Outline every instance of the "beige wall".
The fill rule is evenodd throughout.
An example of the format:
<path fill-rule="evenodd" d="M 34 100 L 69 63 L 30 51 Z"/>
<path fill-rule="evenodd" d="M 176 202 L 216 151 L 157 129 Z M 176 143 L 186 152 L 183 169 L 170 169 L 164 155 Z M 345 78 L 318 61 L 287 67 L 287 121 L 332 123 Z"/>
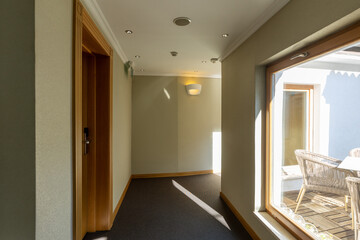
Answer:
<path fill-rule="evenodd" d="M 132 170 L 133 174 L 178 172 L 204 170 L 212 169 L 212 132 L 220 130 L 221 79 L 201 78 L 167 77 L 150 76 L 152 77 L 135 76 L 133 83 L 133 122 L 132 145 Z M 190 96 L 186 94 L 184 85 L 188 83 L 198 83 L 202 84 L 202 93 L 198 96 Z M 166 96 L 165 89 L 169 95 L 170 99 Z"/>
<path fill-rule="evenodd" d="M 132 174 L 146 173 L 169 172 L 177 172 L 178 166 L 178 136 L 177 129 L 178 125 L 177 110 L 178 106 L 177 89 L 177 77 L 141 77 L 135 76 L 133 81 L 132 102 Z M 170 99 L 167 98 L 164 92 L 164 88 L 168 92 Z"/>
<path fill-rule="evenodd" d="M 73 82 L 72 65 L 72 44 L 73 40 L 72 27 L 73 23 L 72 0 L 59 0 L 53 1 L 35 0 L 35 23 L 36 83 L 36 239 L 72 239 L 72 136 L 72 112 L 73 108 L 72 97 Z M 113 81 L 113 208 L 115 208 L 131 175 L 131 79 L 124 74 L 124 66 L 119 56 L 114 51 Z"/>
<path fill-rule="evenodd" d="M 53 1 L 41 0 L 35 0 L 35 35 L 36 93 L 36 240 L 49 239 L 72 239 L 72 234 L 72 84 L 72 15 L 73 0 L 57 0 Z"/>
<path fill-rule="evenodd" d="M 221 79 L 195 78 L 186 78 L 182 77 L 178 79 L 178 162 L 178 171 L 182 172 L 198 170 L 207 170 L 212 169 L 212 133 L 221 131 Z M 189 96 L 185 90 L 185 83 L 198 83 L 202 85 L 202 93 L 198 96 Z"/>
<path fill-rule="evenodd" d="M 119 56 L 114 52 L 113 63 L 113 135 L 113 155 L 113 209 L 115 209 L 119 201 L 125 187 L 131 175 L 131 94 L 132 82 L 130 77 L 126 76 L 123 63 Z"/>
<path fill-rule="evenodd" d="M 347 0 L 340 3 L 336 0 L 292 0 L 226 59 L 222 62 L 222 149 L 222 191 L 229 199 L 240 213 L 262 239 L 268 239 L 272 238 L 265 226 L 258 221 L 253 212 L 256 205 L 262 209 L 264 205 L 264 178 L 260 177 L 264 170 L 264 147 L 258 144 L 264 144 L 264 122 L 255 125 L 256 117 L 261 116 L 264 121 L 265 99 L 265 74 L 263 64 L 280 57 L 330 33 L 360 18 L 359 10 L 360 4 L 359 0 Z M 260 200 L 255 198 L 255 193 L 259 194 Z M 259 176 L 254 176 L 256 171 Z"/>

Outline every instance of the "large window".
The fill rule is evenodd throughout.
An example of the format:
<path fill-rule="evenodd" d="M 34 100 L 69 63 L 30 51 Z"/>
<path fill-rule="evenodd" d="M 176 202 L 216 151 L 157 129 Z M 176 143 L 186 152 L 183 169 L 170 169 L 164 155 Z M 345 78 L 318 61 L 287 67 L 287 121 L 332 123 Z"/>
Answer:
<path fill-rule="evenodd" d="M 268 67 L 267 72 L 267 148 L 266 207 L 267 211 L 296 236 L 301 239 L 354 239 L 354 227 L 352 207 L 350 203 L 350 195 L 346 183 L 346 177 L 358 175 L 356 171 L 341 169 L 340 164 L 349 154 L 352 149 L 360 147 L 360 115 L 355 110 L 360 104 L 360 26 L 355 26 L 309 47 L 297 54 L 292 55 L 277 63 Z"/>

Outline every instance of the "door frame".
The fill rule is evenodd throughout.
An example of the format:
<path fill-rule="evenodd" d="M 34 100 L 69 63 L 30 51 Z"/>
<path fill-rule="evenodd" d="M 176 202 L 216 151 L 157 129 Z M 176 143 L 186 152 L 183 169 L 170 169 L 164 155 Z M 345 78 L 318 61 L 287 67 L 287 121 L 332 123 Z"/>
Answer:
<path fill-rule="evenodd" d="M 297 91 L 306 92 L 307 94 L 307 102 L 308 100 L 307 109 L 307 120 L 308 124 L 307 129 L 307 136 L 306 136 L 308 140 L 307 143 L 307 151 L 313 151 L 314 147 L 314 140 L 313 142 L 314 134 L 314 99 L 314 85 L 304 84 L 287 84 L 289 83 L 285 84 L 284 85 L 283 91 Z"/>
<path fill-rule="evenodd" d="M 83 31 L 86 31 L 87 34 L 95 44 L 92 46 L 85 46 L 85 51 L 91 51 L 109 58 L 109 65 L 108 74 L 101 79 L 101 81 L 108 81 L 108 94 L 102 96 L 109 99 L 104 99 L 108 104 L 106 109 L 107 117 L 106 128 L 108 132 L 106 137 L 105 156 L 102 160 L 105 174 L 96 177 L 96 182 L 101 181 L 102 188 L 106 189 L 106 195 L 100 200 L 102 214 L 104 214 L 101 220 L 101 229 L 97 228 L 96 230 L 110 230 L 112 225 L 113 194 L 112 187 L 113 183 L 112 172 L 112 99 L 113 86 L 112 83 L 113 73 L 112 69 L 113 65 L 113 50 L 99 30 L 79 0 L 74 0 L 74 45 L 73 49 L 74 53 L 73 57 L 74 61 L 73 109 L 73 239 L 78 240 L 82 238 L 81 234 L 82 224 L 82 157 L 83 145 L 82 106 L 82 68 L 83 36 Z M 96 186 L 91 186 L 95 189 Z"/>

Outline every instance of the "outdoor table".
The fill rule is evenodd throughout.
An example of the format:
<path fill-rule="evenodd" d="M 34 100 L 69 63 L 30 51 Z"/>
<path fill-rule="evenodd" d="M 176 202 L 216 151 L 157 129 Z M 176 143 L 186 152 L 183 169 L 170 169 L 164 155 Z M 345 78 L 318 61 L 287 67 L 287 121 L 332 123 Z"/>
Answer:
<path fill-rule="evenodd" d="M 360 158 L 356 157 L 352 157 L 348 156 L 338 165 L 338 168 L 350 170 L 358 172 L 360 171 Z"/>
<path fill-rule="evenodd" d="M 348 156 L 338 165 L 338 168 L 349 170 L 353 171 L 359 178 L 360 176 L 360 158 L 356 157 L 352 157 Z M 351 212 L 350 216 L 352 219 L 352 229 L 354 225 L 354 219 Z"/>

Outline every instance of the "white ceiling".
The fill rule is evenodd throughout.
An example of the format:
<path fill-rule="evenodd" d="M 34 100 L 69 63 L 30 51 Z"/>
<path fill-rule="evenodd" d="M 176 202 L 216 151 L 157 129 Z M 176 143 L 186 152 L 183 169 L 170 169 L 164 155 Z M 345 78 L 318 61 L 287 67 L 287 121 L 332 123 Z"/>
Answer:
<path fill-rule="evenodd" d="M 221 63 L 210 63 L 210 58 L 224 58 L 288 2 L 290 0 L 125 0 L 83 0 L 84 5 L 101 28 L 105 28 L 105 34 L 125 62 L 129 60 L 134 62 L 135 75 L 166 75 L 212 77 L 221 77 Z M 192 21 L 190 25 L 182 27 L 177 26 L 172 22 L 175 17 L 189 17 Z M 169 51 L 176 51 L 180 54 L 176 57 L 172 57 Z M 226 32 L 230 35 L 227 39 L 221 36 Z M 134 32 L 130 35 L 124 32 L 128 29 Z M 139 54 L 139 59 L 134 57 Z M 141 73 L 140 69 L 145 69 Z"/>

